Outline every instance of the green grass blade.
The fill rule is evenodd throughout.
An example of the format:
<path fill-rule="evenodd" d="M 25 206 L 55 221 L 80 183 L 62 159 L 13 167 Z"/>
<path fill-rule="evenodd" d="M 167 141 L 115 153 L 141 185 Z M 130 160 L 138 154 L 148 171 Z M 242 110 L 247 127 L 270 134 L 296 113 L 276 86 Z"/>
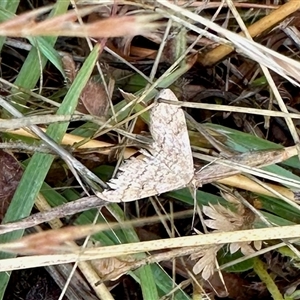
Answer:
<path fill-rule="evenodd" d="M 191 68 L 192 65 L 186 64 L 185 64 L 174 71 L 170 73 L 170 75 L 165 78 L 158 84 L 158 88 L 167 88 L 170 86 Z M 124 100 L 121 101 L 114 106 L 114 111 L 119 113 L 116 119 L 119 122 L 125 119 L 129 114 L 132 108 L 130 107 L 120 112 L 127 104 L 128 103 Z M 142 100 L 146 103 L 147 103 L 151 100 L 158 94 L 158 91 L 159 90 L 155 89 L 148 93 L 147 93 L 146 97 Z M 136 93 L 134 94 L 137 96 L 141 95 L 141 94 L 146 90 L 142 89 Z M 134 109 L 139 109 L 140 107 L 141 106 L 135 105 Z M 140 117 L 144 118 L 144 114 Z"/>
<path fill-rule="evenodd" d="M 39 79 L 40 79 L 41 71 L 45 66 L 47 62 L 47 58 L 36 48 L 32 48 L 27 57 L 21 69 L 17 78 L 14 83 L 15 85 L 20 86 L 27 89 L 33 89 L 36 85 Z M 66 12 L 69 5 L 69 1 L 59 0 L 54 7 L 50 15 L 50 16 L 54 16 L 62 14 Z M 16 103 L 25 104 L 30 96 L 27 94 L 19 94 L 17 99 L 14 99 L 18 102 Z M 53 47 L 58 37 L 45 37 L 44 39 L 48 44 L 49 46 Z M 12 94 L 18 93 L 18 90 L 12 89 Z M 19 107 L 21 113 L 26 108 Z"/>
<path fill-rule="evenodd" d="M 63 68 L 60 55 L 58 53 L 46 39 L 42 37 L 38 37 L 34 38 L 30 38 L 29 40 L 33 46 L 39 49 L 40 51 L 45 57 L 47 59 L 59 70 L 63 77 L 64 76 L 65 78 L 65 73 Z"/>
<path fill-rule="evenodd" d="M 146 265 L 142 267 L 141 267 L 137 270 L 134 272 L 138 272 L 141 282 L 141 286 L 143 297 L 144 300 L 160 299 L 159 298 L 158 293 L 155 281 L 154 275 L 153 273 L 150 265 Z M 144 253 L 143 255 L 145 257 L 146 257 Z"/>
<path fill-rule="evenodd" d="M 153 273 L 155 277 L 156 282 L 158 286 L 159 293 L 160 299 L 170 294 L 170 292 L 174 290 L 174 280 L 168 275 L 164 269 L 157 264 L 152 264 L 151 267 Z M 180 288 L 178 288 L 172 295 L 174 300 L 190 300 L 191 298 Z M 176 285 L 175 288 L 176 290 Z"/>
<path fill-rule="evenodd" d="M 150 264 L 139 268 L 136 272 L 138 272 L 140 281 L 140 285 L 142 290 L 143 295 L 143 299 L 146 300 L 159 299 L 158 294 L 157 288 L 155 282 L 154 274 L 152 272 Z M 112 204 L 109 206 L 109 210 L 114 216 L 118 221 L 124 221 L 125 217 L 123 212 L 120 207 L 116 204 Z M 123 232 L 127 241 L 130 243 L 135 242 L 139 242 L 139 239 L 134 229 L 132 228 L 125 228 Z M 146 254 L 142 253 L 139 253 L 135 255 L 138 259 L 142 259 L 146 257 Z"/>
<path fill-rule="evenodd" d="M 60 71 L 63 76 L 65 76 L 61 61 L 60 55 L 58 53 L 53 47 L 54 44 L 56 40 L 56 37 L 48 39 L 41 37 L 30 37 L 28 39 L 32 45 L 33 47 L 38 48 L 43 55 L 47 59 Z M 15 16 L 14 11 L 0 9 L 0 22 L 5 21 L 10 19 L 14 17 Z M 62 5 L 58 11 L 58 13 L 60 13 L 64 11 L 64 7 Z"/>
<path fill-rule="evenodd" d="M 13 198 L 4 219 L 4 223 L 19 219 L 29 215 L 34 204 L 35 199 L 42 185 L 55 156 L 47 154 L 37 153 L 33 155 L 33 156 L 25 171 Z M 96 46 L 87 59 L 80 70 L 57 113 L 58 114 L 71 114 L 75 111 L 80 94 L 91 74 L 99 53 L 99 46 Z M 69 124 L 67 123 L 53 124 L 48 127 L 47 134 L 57 142 L 60 142 Z M 23 234 L 23 230 L 18 231 L 0 236 L 0 243 L 3 243 L 20 238 Z M 9 273 L 0 273 L 0 299 L 2 299 L 9 279 Z M 14 255 L 6 253 L 0 253 L 0 259 L 14 257 Z"/>
<path fill-rule="evenodd" d="M 20 0 L 13 0 L 15 1 L 9 0 L 1 0 L 0 3 L 0 12 L 3 8 L 4 9 L 11 13 L 15 13 L 19 5 Z M 2 36 L 0 38 L 0 51 L 1 51 L 6 39 L 6 37 Z"/>

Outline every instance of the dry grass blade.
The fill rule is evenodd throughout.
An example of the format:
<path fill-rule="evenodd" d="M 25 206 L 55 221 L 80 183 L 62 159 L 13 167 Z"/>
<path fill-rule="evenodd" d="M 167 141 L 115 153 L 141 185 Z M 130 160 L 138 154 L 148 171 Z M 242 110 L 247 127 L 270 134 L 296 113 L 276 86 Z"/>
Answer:
<path fill-rule="evenodd" d="M 95 233 L 110 229 L 126 228 L 134 225 L 137 226 L 154 223 L 169 218 L 161 216 L 160 217 L 154 216 L 155 217 L 143 218 L 133 221 L 128 221 L 121 224 L 117 223 L 103 224 L 97 224 L 78 226 L 72 226 L 50 230 L 40 232 L 31 234 L 11 243 L 8 243 L 0 245 L 1 250 L 10 252 L 30 255 L 35 254 L 45 254 L 69 251 L 71 250 L 78 251 L 78 247 L 71 246 L 67 242 L 75 241 Z M 186 214 L 178 213 L 173 216 L 178 217 L 186 216 Z"/>
<path fill-rule="evenodd" d="M 170 9 L 178 14 L 200 23 L 215 31 L 228 39 L 239 52 L 247 56 L 257 62 L 272 70 L 288 80 L 292 83 L 299 86 L 298 80 L 300 69 L 300 63 L 279 53 L 248 39 L 230 31 L 207 19 L 188 10 L 166 1 L 160 0 L 156 0 L 162 5 Z M 168 16 L 177 22 L 186 26 L 199 34 L 213 38 L 211 34 L 198 27 L 189 24 L 182 18 L 177 17 L 173 14 L 168 14 Z M 217 37 L 215 37 L 222 43 L 225 41 Z"/>
<path fill-rule="evenodd" d="M 54 230 L 44 231 L 37 233 L 31 234 L 20 239 L 19 242 L 12 243 L 11 245 L 6 245 L 8 251 L 16 253 L 31 254 L 49 254 L 58 251 L 62 249 L 62 244 L 82 238 L 86 236 L 95 232 L 95 227 L 89 225 L 86 227 L 82 226 L 81 228 L 76 226 L 72 227 L 68 227 Z M 108 226 L 104 225 L 98 225 L 97 228 L 103 230 Z"/>
<path fill-rule="evenodd" d="M 295 206 L 299 207 L 298 204 L 294 203 L 295 199 L 295 196 L 292 190 L 288 188 L 282 187 L 283 186 L 267 183 L 265 183 L 265 187 L 262 186 L 262 185 L 255 182 L 247 177 L 243 175 L 234 175 L 232 176 L 220 179 L 217 180 L 217 182 L 228 186 L 248 191 L 258 194 L 274 197 L 276 191 L 281 196 L 280 198 L 284 197 L 286 199 L 293 202 Z"/>
<path fill-rule="evenodd" d="M 101 180 L 90 171 L 81 163 L 71 155 L 70 154 L 69 152 L 59 145 L 45 134 L 40 128 L 34 125 L 28 127 L 52 149 L 59 155 L 61 155 L 66 162 L 72 172 L 82 187 L 84 187 L 78 174 L 77 173 L 76 169 L 81 169 L 77 171 L 81 174 L 81 175 L 86 172 L 87 172 L 87 174 L 82 177 L 86 179 L 90 176 L 88 174 L 90 174 L 91 178 L 92 178 L 101 185 L 102 183 L 105 188 L 106 185 Z M 20 112 L 7 102 L 1 98 L 0 99 L 0 105 L 8 111 L 15 116 L 20 117 L 24 116 L 20 113 Z"/>
<path fill-rule="evenodd" d="M 283 112 L 264 109 L 260 109 L 249 107 L 230 106 L 226 105 L 215 104 L 207 103 L 189 102 L 179 101 L 181 102 L 168 100 L 166 101 L 162 100 L 162 102 L 167 103 L 174 105 L 179 105 L 183 107 L 187 107 L 200 109 L 207 110 L 219 111 L 230 112 L 237 112 L 247 114 L 253 114 L 257 115 L 266 116 L 280 117 L 285 118 L 300 119 L 300 115 L 296 113 L 287 113 Z"/>
<path fill-rule="evenodd" d="M 217 160 L 212 164 L 202 168 L 195 172 L 195 180 L 198 186 L 199 185 L 205 184 L 217 181 L 234 186 L 237 182 L 244 185 L 241 186 L 247 190 L 247 187 L 255 189 L 264 194 L 273 195 L 273 194 L 256 186 L 254 187 L 252 183 L 244 183 L 246 179 L 244 180 L 237 180 L 235 176 L 229 177 L 235 174 L 241 173 L 242 166 L 249 166 L 254 167 L 270 165 L 283 161 L 297 154 L 297 150 L 295 146 L 281 150 L 267 151 L 259 151 L 235 156 L 228 160 L 222 159 Z M 54 208 L 48 211 L 42 213 L 38 213 L 22 220 L 14 223 L 0 225 L 0 234 L 10 232 L 18 229 L 31 227 L 51 220 L 80 212 L 95 207 L 102 207 L 109 203 L 97 197 L 85 197 L 63 205 Z M 291 199 L 294 199 L 290 192 L 286 195 Z M 284 194 L 286 194 L 287 190 L 284 190 Z"/>
<path fill-rule="evenodd" d="M 297 0 L 281 6 L 247 3 L 225 0 L 208 4 L 200 1 L 92 0 L 57 0 L 55 5 L 39 9 L 42 1 L 37 1 L 31 5 L 13 1 L 2 6 L 0 29 L 0 48 L 7 35 L 18 37 L 4 44 L 1 63 L 3 92 L 0 102 L 8 113 L 0 118 L 0 129 L 3 141 L 0 148 L 13 151 L 25 170 L 7 215 L 0 227 L 0 298 L 11 296 L 16 275 L 35 272 L 34 267 L 70 264 L 59 286 L 62 300 L 71 282 L 80 289 L 81 281 L 86 281 L 91 298 L 107 299 L 122 298 L 130 280 L 139 287 L 136 298 L 148 300 L 170 297 L 178 300 L 191 298 L 191 284 L 196 297 L 212 296 L 228 292 L 228 298 L 236 300 L 253 282 L 247 274 L 256 272 L 255 285 L 259 283 L 260 274 L 252 259 L 286 245 L 292 259 L 300 258 L 300 253 L 296 248 L 300 240 L 300 209 L 297 189 L 300 189 L 298 149 L 300 129 L 298 64 L 299 41 L 284 34 L 281 27 L 275 25 L 300 6 Z M 244 262 L 235 265 L 234 275 L 228 267 L 216 283 L 215 278 L 223 263 L 234 259 L 234 255 L 243 256 Z M 72 280 L 77 267 L 85 278 Z M 298 11 L 287 26 L 297 26 Z M 266 67 L 278 72 L 268 80 Z M 279 262 L 266 260 L 270 271 Z M 9 272 L 18 268 L 7 286 Z M 290 272 L 288 280 L 297 281 L 297 275 Z M 45 127 L 55 144 L 45 138 Z M 286 124 L 285 120 L 294 124 L 294 133 Z M 217 67 L 211 64 L 213 58 L 219 58 Z M 202 286 L 204 279 L 211 283 L 211 287 Z M 268 286 L 262 278 L 264 292 L 268 292 Z M 70 299 L 83 297 L 75 292 Z M 7 185 L 4 181 L 2 192 L 4 196 Z M 218 283 L 225 285 L 219 294 Z M 8 8 L 17 2 L 14 12 Z M 221 55 L 234 51 L 229 58 Z M 256 43 L 250 39 L 253 35 L 257 37 Z M 20 111 L 14 113 L 8 105 Z M 97 194 L 88 197 L 83 192 Z M 30 228 L 43 222 L 42 227 Z M 273 280 L 279 282 L 280 273 Z M 236 187 L 244 190 L 240 195 Z M 231 293 L 238 289 L 237 297 Z"/>
<path fill-rule="evenodd" d="M 28 12 L 0 24 L 0 35 L 5 36 L 19 37 L 38 36 L 57 36 L 94 37 L 101 37 L 103 38 L 125 36 L 133 36 L 143 34 L 148 31 L 157 27 L 158 23 L 153 23 L 154 20 L 158 19 L 158 15 L 129 16 L 113 17 L 88 24 L 81 25 L 75 22 L 79 16 L 77 15 L 83 16 L 97 10 L 97 7 L 91 7 L 79 9 L 78 11 L 71 11 L 63 15 L 46 19 L 38 22 L 34 19 L 52 8 L 46 7 Z"/>
<path fill-rule="evenodd" d="M 266 31 L 289 16 L 297 11 L 300 7 L 300 3 L 297 1 L 290 1 L 280 6 L 276 6 L 277 9 L 273 11 L 253 24 L 250 25 L 247 29 L 252 37 L 258 36 L 261 33 Z M 224 45 L 221 45 L 210 51 L 204 56 L 206 57 L 202 57 L 198 60 L 205 66 L 213 65 L 218 62 L 225 58 L 229 54 L 234 50 L 232 48 Z M 249 4 L 252 8 L 257 4 L 253 3 L 245 3 L 243 4 Z M 234 3 L 236 8 L 243 3 Z M 243 32 L 238 34 L 243 35 Z M 224 5 L 228 5 L 225 2 Z M 211 3 L 206 5 L 213 4 Z"/>
<path fill-rule="evenodd" d="M 283 112 L 288 113 L 288 110 L 280 94 L 272 76 L 271 75 L 269 71 L 265 66 L 260 64 L 261 69 L 269 84 L 278 103 L 280 108 Z M 243 21 L 234 5 L 231 0 L 227 0 L 230 7 L 231 11 L 235 17 L 239 25 L 242 29 L 244 33 L 248 40 L 253 41 L 250 34 L 247 29 L 246 26 Z M 288 126 L 295 143 L 297 146 L 299 143 L 299 137 L 294 124 L 291 118 L 287 117 L 285 120 Z M 284 70 L 288 73 L 293 74 L 294 70 L 291 68 L 290 64 L 282 64 L 280 60 L 277 62 L 282 68 Z M 300 159 L 300 149 L 298 146 L 298 155 Z M 276 60 L 274 56 L 273 59 L 276 62 Z M 296 79 L 298 77 L 292 76 Z"/>
<path fill-rule="evenodd" d="M 285 149 L 266 151 L 257 151 L 240 154 L 234 156 L 229 159 L 215 159 L 211 165 L 206 166 L 202 168 L 198 171 L 196 171 L 195 178 L 197 182 L 204 184 L 211 182 L 234 175 L 243 171 L 245 172 L 250 171 L 251 166 L 257 168 L 279 163 L 286 160 L 291 157 L 297 155 L 297 146 L 293 146 Z M 206 158 L 202 155 L 199 155 L 199 158 Z M 211 161 L 211 156 L 207 158 Z M 198 156 L 196 153 L 195 155 L 197 158 Z"/>
<path fill-rule="evenodd" d="M 25 268 L 56 264 L 73 262 L 79 260 L 81 261 L 111 257 L 115 257 L 135 253 L 150 251 L 183 247 L 214 245 L 219 245 L 238 242 L 246 242 L 266 240 L 285 239 L 298 239 L 299 235 L 300 225 L 294 225 L 290 226 L 286 226 L 269 228 L 245 230 L 230 232 L 213 233 L 209 234 L 193 236 L 173 238 L 164 239 L 135 243 L 101 247 L 88 248 L 82 251 L 81 249 L 70 249 L 70 253 L 47 255 L 43 255 L 24 257 L 13 259 L 5 259 L 1 261 L 0 271 L 7 271 L 17 269 L 21 267 Z M 93 233 L 103 229 L 103 225 L 89 225 L 85 226 L 78 226 L 74 228 L 63 228 L 62 236 L 70 237 L 70 233 L 75 233 L 77 238 L 81 235 Z M 30 245 L 32 240 L 36 239 L 37 236 L 27 240 L 26 237 L 15 242 L 0 245 L 2 251 L 25 251 L 27 245 Z M 58 235 L 60 230 L 54 231 Z M 61 238 L 54 238 L 55 241 Z M 52 248 L 46 248 L 47 251 Z M 78 230 L 79 234 L 75 232 Z"/>
<path fill-rule="evenodd" d="M 61 218 L 70 215 L 96 207 L 104 207 L 108 203 L 96 197 L 84 197 L 72 202 L 64 204 L 43 212 L 37 213 L 24 219 L 17 222 L 0 225 L 0 234 L 2 234 L 16 230 L 21 229 L 27 228 L 46 222 L 48 222 L 56 218 Z"/>
<path fill-rule="evenodd" d="M 53 6 L 47 6 L 45 7 L 39 8 L 20 15 L 1 23 L 0 26 L 1 30 L 8 31 L 8 32 L 14 29 L 14 28 L 17 29 L 18 27 L 19 31 L 23 26 L 29 26 L 34 19 L 43 14 L 51 10 Z"/>
<path fill-rule="evenodd" d="M 79 274 L 74 270 L 78 267 L 93 289 L 100 299 L 103 294 L 108 300 L 112 297 L 104 284 L 97 285 L 93 284 L 101 279 L 97 275 L 89 262 L 77 262 L 73 265 L 62 265 L 57 267 L 65 274 L 65 278 L 72 276 L 72 281 L 67 286 L 62 278 L 61 282 L 60 287 L 63 288 L 63 286 L 67 287 L 66 296 L 69 294 L 72 287 L 76 290 L 76 280 L 81 281 L 80 290 L 79 296 L 83 290 L 84 292 L 84 283 L 81 278 L 76 278 Z M 52 209 L 44 197 L 40 193 L 36 200 L 35 206 L 37 207 L 39 211 L 43 212 Z M 50 227 L 55 230 L 63 227 L 64 224 L 58 219 L 55 219 L 49 222 Z M 74 247 L 77 247 L 77 244 L 74 242 L 71 242 L 68 244 Z M 54 268 L 49 267 L 51 271 L 55 273 Z M 61 274 L 56 275 L 60 278 Z M 74 299 L 74 296 L 68 298 Z"/>

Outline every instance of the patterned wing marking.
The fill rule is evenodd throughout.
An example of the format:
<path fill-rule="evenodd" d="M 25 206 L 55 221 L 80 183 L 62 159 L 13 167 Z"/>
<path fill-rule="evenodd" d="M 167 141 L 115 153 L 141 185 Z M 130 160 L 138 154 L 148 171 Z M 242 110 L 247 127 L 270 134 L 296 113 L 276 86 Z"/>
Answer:
<path fill-rule="evenodd" d="M 120 172 L 116 178 L 112 179 L 108 182 L 110 189 L 98 194 L 99 197 L 107 201 L 114 202 L 123 202 L 132 201 L 178 189 L 184 187 L 192 180 L 194 173 L 192 156 L 186 123 L 183 111 L 180 107 L 162 103 L 158 103 L 151 111 L 151 117 L 150 130 L 154 141 L 151 147 L 151 154 L 145 151 L 140 151 L 146 156 L 142 159 L 132 158 L 126 161 L 120 168 Z M 157 97 L 170 100 L 178 100 L 172 91 L 167 89 L 162 91 Z"/>

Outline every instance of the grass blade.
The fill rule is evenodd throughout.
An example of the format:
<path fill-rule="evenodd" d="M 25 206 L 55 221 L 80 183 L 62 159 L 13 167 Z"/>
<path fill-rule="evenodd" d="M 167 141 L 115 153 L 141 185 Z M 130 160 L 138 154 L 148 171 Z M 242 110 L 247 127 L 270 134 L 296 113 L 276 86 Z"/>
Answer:
<path fill-rule="evenodd" d="M 55 156 L 47 154 L 35 153 L 32 158 L 26 169 L 4 219 L 4 223 L 19 219 L 29 215 L 34 204 L 35 199 L 42 185 Z M 99 48 L 97 45 L 87 59 L 80 70 L 57 113 L 58 114 L 72 114 L 75 110 L 79 96 L 90 76 L 98 56 Z M 48 135 L 57 142 L 61 140 L 68 126 L 68 123 L 63 123 L 61 124 L 54 124 L 49 126 L 47 132 Z M 18 231 L 3 235 L 0 238 L 0 243 L 7 242 L 19 238 L 23 235 L 23 230 Z M 9 278 L 8 273 L 0 273 L 0 297 L 2 300 Z M 0 258 L 14 257 L 12 255 L 5 253 L 1 253 Z M 29 185 L 32 189 L 27 189 Z"/>

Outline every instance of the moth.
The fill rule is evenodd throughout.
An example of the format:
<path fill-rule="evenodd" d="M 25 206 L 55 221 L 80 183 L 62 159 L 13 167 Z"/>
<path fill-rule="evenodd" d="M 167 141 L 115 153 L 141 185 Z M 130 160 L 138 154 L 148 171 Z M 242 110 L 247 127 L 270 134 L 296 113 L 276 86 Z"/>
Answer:
<path fill-rule="evenodd" d="M 149 128 L 154 142 L 150 146 L 150 152 L 143 150 L 139 151 L 145 156 L 142 159 L 134 158 L 127 159 L 120 168 L 116 178 L 111 179 L 108 183 L 109 188 L 100 193 L 96 193 L 98 197 L 109 202 L 126 202 L 160 194 L 185 187 L 190 183 L 194 175 L 194 165 L 184 113 L 181 107 L 158 102 L 152 109 L 150 113 L 150 124 Z M 165 89 L 160 92 L 157 98 L 178 101 L 173 92 L 169 89 Z"/>

